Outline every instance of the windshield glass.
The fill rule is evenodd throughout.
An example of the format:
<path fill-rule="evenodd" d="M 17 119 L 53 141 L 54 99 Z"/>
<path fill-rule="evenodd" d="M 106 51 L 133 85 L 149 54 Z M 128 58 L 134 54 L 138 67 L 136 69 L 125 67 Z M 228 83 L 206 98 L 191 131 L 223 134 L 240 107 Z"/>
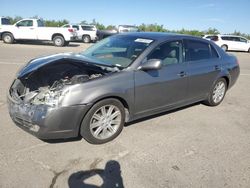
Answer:
<path fill-rule="evenodd" d="M 89 58 L 97 61 L 103 64 L 111 66 L 115 66 L 123 68 L 127 67 L 146 49 L 153 41 L 154 40 L 131 36 L 117 35 L 117 36 L 106 38 L 92 46 L 81 54 Z"/>

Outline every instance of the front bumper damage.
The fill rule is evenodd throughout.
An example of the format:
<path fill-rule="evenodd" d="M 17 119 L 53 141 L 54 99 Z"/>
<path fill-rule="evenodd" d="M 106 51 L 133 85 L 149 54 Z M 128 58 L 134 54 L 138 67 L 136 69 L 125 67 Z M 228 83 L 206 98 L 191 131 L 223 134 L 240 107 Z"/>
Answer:
<path fill-rule="evenodd" d="M 62 107 L 58 107 L 56 108 L 45 105 L 36 105 L 21 103 L 23 102 L 19 103 L 13 100 L 9 94 L 8 96 L 8 104 L 9 112 L 10 116 L 16 125 L 24 130 L 41 139 L 51 139 L 66 138 L 77 137 L 79 133 L 79 130 L 82 119 L 90 107 L 89 105 L 81 105 Z"/>
<path fill-rule="evenodd" d="M 86 62 L 82 59 L 82 56 L 69 54 L 58 54 L 50 56 L 35 59 L 30 62 L 23 68 L 19 71 L 8 92 L 8 102 L 9 114 L 16 125 L 30 133 L 41 139 L 52 139 L 76 137 L 79 133 L 81 122 L 86 113 L 91 108 L 91 103 L 87 104 L 83 104 L 81 100 L 84 95 L 78 95 L 86 93 L 74 86 L 83 84 L 92 80 L 98 79 L 107 74 L 115 70 Z M 72 91 L 72 88 L 77 88 L 76 90 Z"/>

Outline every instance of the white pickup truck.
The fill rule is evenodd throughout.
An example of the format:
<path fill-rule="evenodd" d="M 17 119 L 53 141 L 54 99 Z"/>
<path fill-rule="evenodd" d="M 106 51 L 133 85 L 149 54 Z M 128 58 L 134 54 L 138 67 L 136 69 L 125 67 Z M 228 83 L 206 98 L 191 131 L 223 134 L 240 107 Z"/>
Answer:
<path fill-rule="evenodd" d="M 53 41 L 54 45 L 57 46 L 63 46 L 68 45 L 70 41 L 76 39 L 77 35 L 77 34 L 74 29 L 70 28 L 50 27 L 45 27 L 43 21 L 39 19 L 24 19 L 19 21 L 13 25 L 10 25 L 2 26 L 0 30 L 1 35 L 0 38 L 6 43 L 12 44 L 15 40 L 32 40 L 49 41 Z"/>

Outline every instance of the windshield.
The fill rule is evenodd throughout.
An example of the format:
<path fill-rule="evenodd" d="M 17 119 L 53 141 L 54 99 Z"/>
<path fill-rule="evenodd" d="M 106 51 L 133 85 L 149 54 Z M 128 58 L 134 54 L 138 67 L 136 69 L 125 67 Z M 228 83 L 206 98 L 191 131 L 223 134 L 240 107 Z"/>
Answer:
<path fill-rule="evenodd" d="M 154 40 L 131 36 L 117 35 L 117 36 L 106 38 L 92 46 L 81 54 L 89 58 L 97 61 L 103 64 L 111 66 L 115 66 L 123 68 L 127 67 L 146 49 L 153 41 Z"/>

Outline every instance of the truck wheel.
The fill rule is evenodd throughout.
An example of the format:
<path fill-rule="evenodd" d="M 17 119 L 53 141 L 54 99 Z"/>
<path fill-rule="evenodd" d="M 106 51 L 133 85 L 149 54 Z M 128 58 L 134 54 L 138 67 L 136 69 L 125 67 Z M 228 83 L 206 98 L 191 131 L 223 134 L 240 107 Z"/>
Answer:
<path fill-rule="evenodd" d="M 61 36 L 56 36 L 53 38 L 53 42 L 55 46 L 60 47 L 64 46 L 65 42 L 64 38 Z"/>
<path fill-rule="evenodd" d="M 90 36 L 86 35 L 83 35 L 82 39 L 84 43 L 90 43 L 91 39 L 90 40 Z"/>
<path fill-rule="evenodd" d="M 4 43 L 11 44 L 14 42 L 14 38 L 12 34 L 10 33 L 4 33 L 2 38 L 4 42 Z"/>

